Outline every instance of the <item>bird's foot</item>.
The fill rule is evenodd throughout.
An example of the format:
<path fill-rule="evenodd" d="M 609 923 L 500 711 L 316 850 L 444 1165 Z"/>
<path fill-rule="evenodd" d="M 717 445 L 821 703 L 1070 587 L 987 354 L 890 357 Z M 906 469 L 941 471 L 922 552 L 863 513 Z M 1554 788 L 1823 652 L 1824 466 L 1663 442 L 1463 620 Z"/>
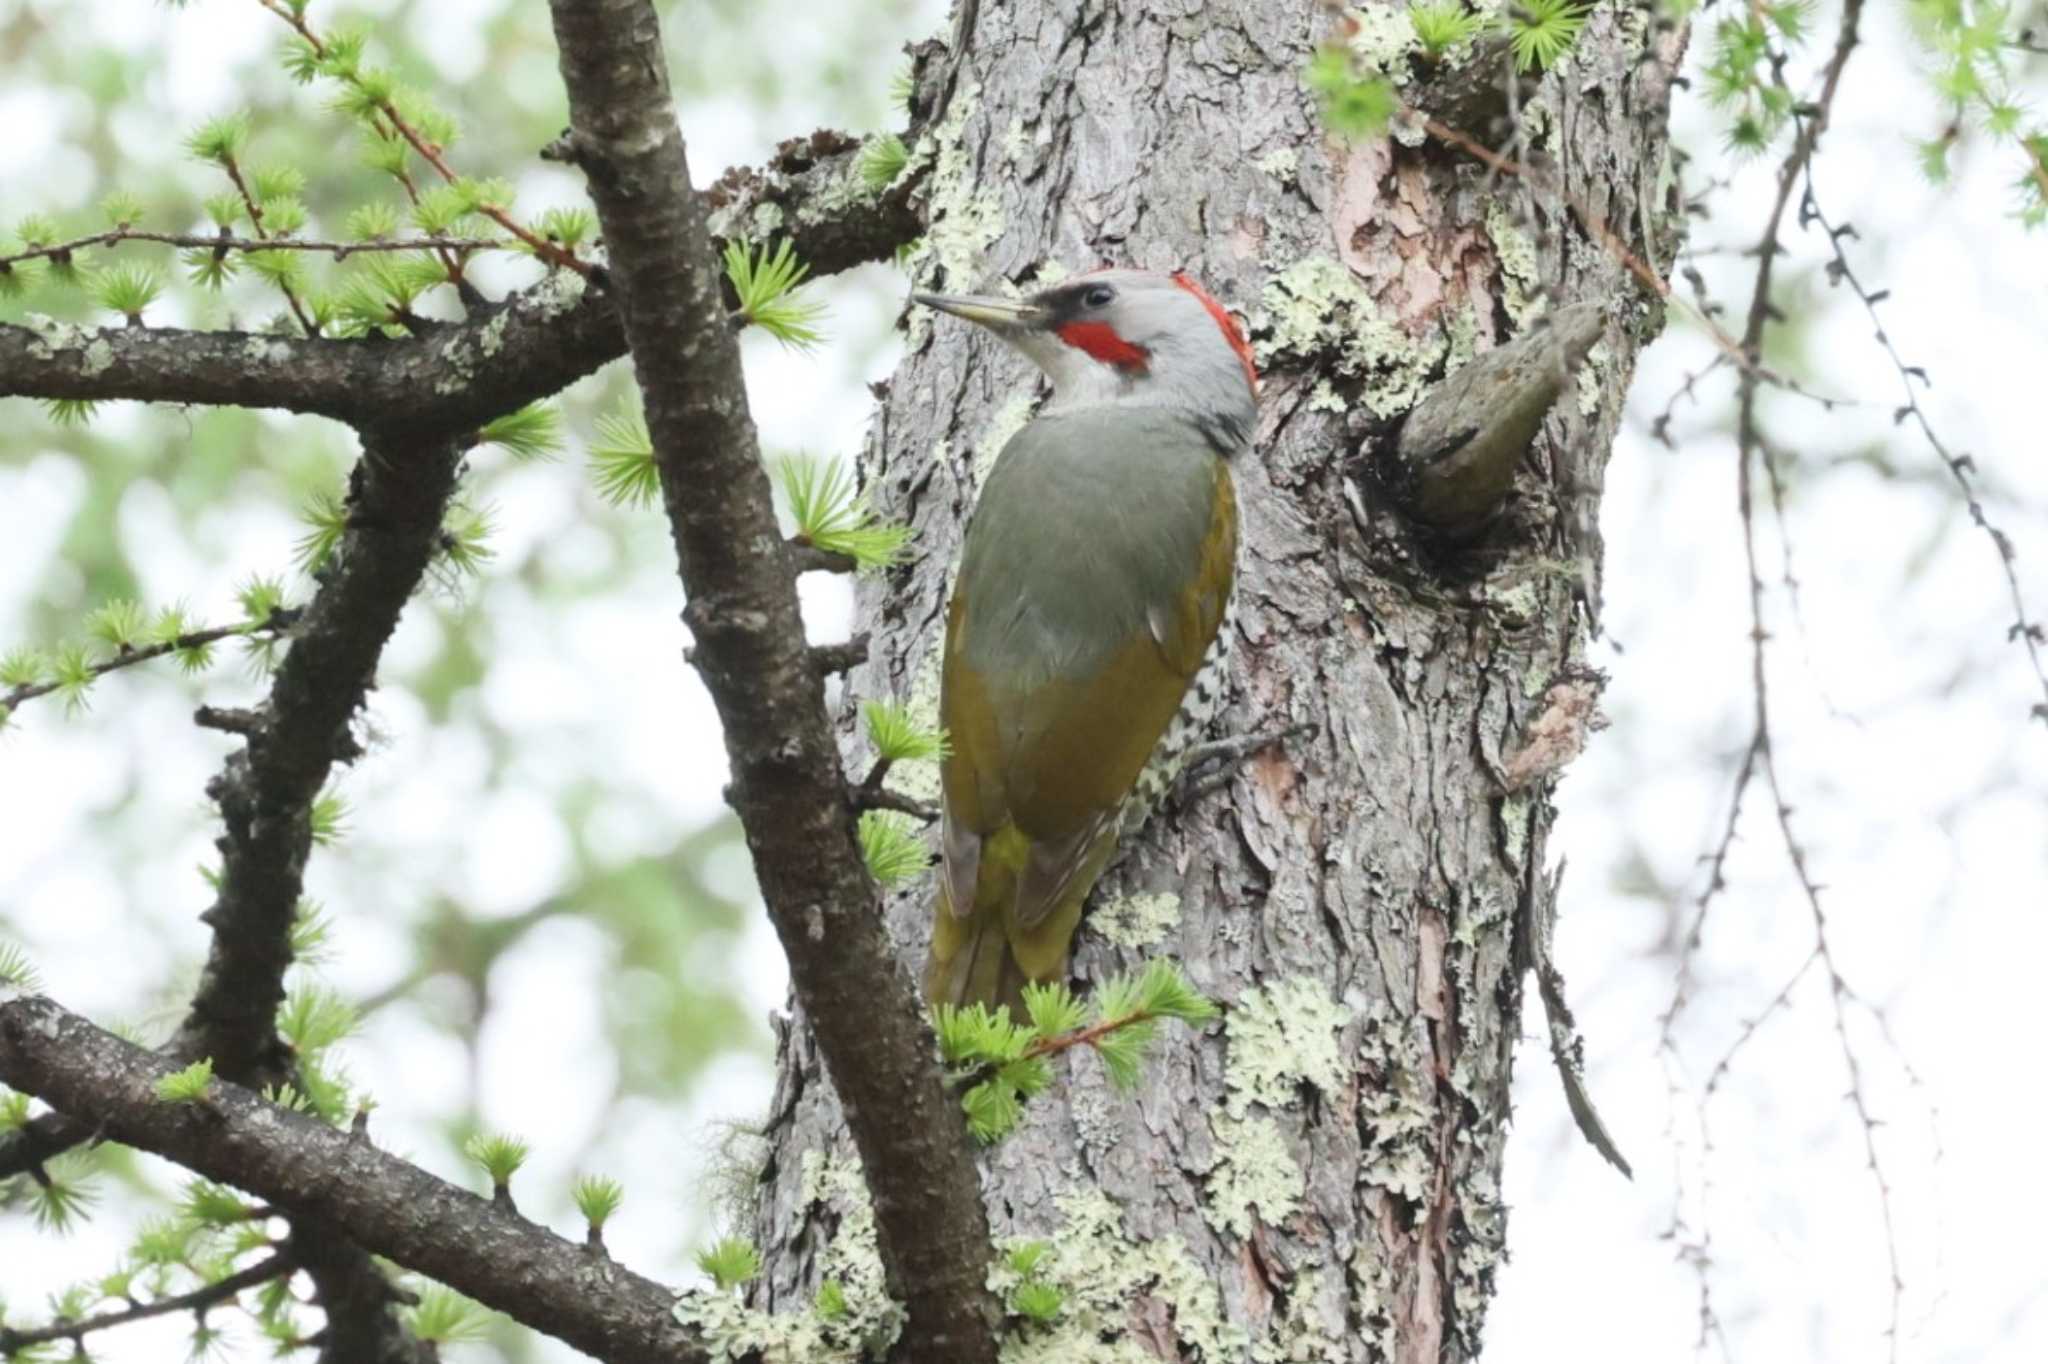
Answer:
<path fill-rule="evenodd" d="M 1314 725 L 1304 723 L 1206 741 L 1192 746 L 1186 755 L 1177 784 L 1176 802 L 1183 809 L 1227 783 L 1238 767 L 1256 752 L 1314 732 Z"/>

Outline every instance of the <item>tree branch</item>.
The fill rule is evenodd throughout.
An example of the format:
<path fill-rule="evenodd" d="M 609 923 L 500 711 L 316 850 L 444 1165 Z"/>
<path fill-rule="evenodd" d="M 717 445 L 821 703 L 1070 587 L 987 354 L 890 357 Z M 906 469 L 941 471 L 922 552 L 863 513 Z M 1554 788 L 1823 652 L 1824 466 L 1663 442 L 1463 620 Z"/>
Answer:
<path fill-rule="evenodd" d="M 41 319 L 28 326 L 0 323 L 0 397 L 189 403 L 283 409 L 373 427 L 399 427 L 415 433 L 471 431 L 498 415 L 554 393 L 626 352 L 614 300 L 602 284 L 557 274 L 458 324 L 434 324 L 424 335 L 400 340 L 373 338 L 345 340 L 147 327 L 87 328 Z M 785 143 L 764 169 L 731 171 L 710 194 L 723 219 L 743 230 L 761 205 L 780 208 L 786 233 L 815 278 L 885 258 L 922 231 L 912 200 L 912 177 L 875 196 L 846 196 L 859 143 L 840 134 L 824 131 Z M 829 194 L 834 207 L 828 214 L 810 208 Z"/>
<path fill-rule="evenodd" d="M 706 201 L 692 190 L 653 8 L 646 0 L 553 0 L 552 14 L 572 111 L 572 158 L 585 169 L 611 257 L 689 603 L 684 618 L 696 637 L 696 662 L 720 714 L 733 775 L 729 796 L 743 822 L 766 904 L 865 1167 L 890 1285 L 909 1311 L 897 1358 L 922 1364 L 993 1362 L 996 1308 L 984 1282 L 992 1248 L 962 1113 L 942 1087 L 922 1009 L 887 941 L 861 854 L 820 679 L 806 648 L 791 556 L 780 536 L 747 402 L 736 338 L 725 322 Z"/>
<path fill-rule="evenodd" d="M 79 1343 L 86 1334 L 160 1316 L 205 1309 L 235 1296 L 247 1289 L 291 1273 L 295 1267 L 288 1255 L 279 1253 L 191 1292 L 159 1298 L 120 1310 L 75 1320 L 60 1320 L 48 1326 L 30 1329 L 0 1328 L 0 1357 L 10 1358 L 34 1345 L 68 1340 Z"/>
<path fill-rule="evenodd" d="M 309 810 L 335 763 L 359 754 L 348 727 L 371 687 L 380 653 L 439 547 L 445 511 L 455 487 L 461 451 L 450 442 L 367 441 L 351 477 L 346 529 L 321 585 L 301 618 L 266 699 L 254 714 L 246 742 L 207 788 L 226 821 L 217 899 L 202 918 L 214 929 L 211 951 L 187 1017 L 170 1047 L 180 1059 L 212 1058 L 220 1076 L 259 1086 L 289 1078 L 290 1058 L 278 1052 L 273 1023 L 290 957 L 289 936 L 312 841 Z"/>
<path fill-rule="evenodd" d="M 297 1224 L 325 1223 L 362 1246 L 426 1275 L 610 1364 L 708 1364 L 708 1351 L 670 1319 L 671 1291 L 582 1246 L 443 1181 L 351 1134 L 269 1103 L 240 1087 L 217 1080 L 205 1100 L 185 1105 L 158 1100 L 154 1085 L 177 1067 L 106 1032 L 48 999 L 0 987 L 0 1082 L 32 1094 L 124 1143 L 157 1153 L 215 1181 L 248 1190 L 285 1211 Z"/>

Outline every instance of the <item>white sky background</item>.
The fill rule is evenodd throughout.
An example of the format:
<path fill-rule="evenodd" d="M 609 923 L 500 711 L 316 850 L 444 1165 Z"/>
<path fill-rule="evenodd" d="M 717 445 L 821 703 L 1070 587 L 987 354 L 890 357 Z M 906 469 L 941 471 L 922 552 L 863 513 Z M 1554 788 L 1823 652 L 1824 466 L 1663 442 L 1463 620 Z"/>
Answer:
<path fill-rule="evenodd" d="M 1644 356 L 1605 497 L 1608 643 L 1592 656 L 1612 673 L 1608 728 L 1564 781 L 1551 855 L 1569 857 L 1558 946 L 1587 1040 L 1593 1092 L 1638 1174 L 1624 1183 L 1572 1134 L 1534 1012 L 1520 1060 L 1507 1178 L 1511 1255 L 1486 1335 L 1492 1364 L 1690 1359 L 1699 1328 L 1698 1281 L 1665 1233 L 1677 1199 L 1697 1240 L 1704 1170 L 1715 1307 L 1736 1361 L 1881 1361 L 1888 1295 L 1883 1233 L 1822 981 L 1813 976 L 1745 1052 L 1711 1109 L 1713 1153 L 1703 1166 L 1693 1098 L 1708 1069 L 1811 949 L 1812 929 L 1758 787 L 1707 930 L 1695 995 L 1679 1031 L 1687 1089 L 1674 1106 L 1654 1042 L 1673 985 L 1666 933 L 1690 923 L 1700 855 L 1716 840 L 1749 716 L 1748 617 L 1724 379 L 1678 413 L 1676 453 L 1647 439 L 1647 421 L 1710 351 L 1677 328 Z M 1788 512 L 1805 628 L 1773 597 L 1772 683 L 1780 762 L 1846 977 L 1887 1015 L 1919 1090 L 1861 1013 L 1849 1015 L 1889 1182 L 1906 1286 L 1901 1359 L 2035 1360 L 2048 1355 L 2048 1292 L 2038 1228 L 2048 1222 L 2034 1000 L 2048 945 L 2048 728 L 2025 721 L 2031 693 L 1991 550 L 1947 486 L 1847 469 L 1807 476 Z M 1952 447 L 1975 453 L 2038 619 L 2048 614 L 2048 480 L 2037 403 L 2048 360 L 2046 239 L 2008 221 L 2010 164 L 1965 154 L 1956 186 L 1936 192 L 1917 178 L 1906 136 L 1939 126 L 1888 6 L 1878 6 L 1846 80 L 1819 174 L 1825 209 L 1863 234 L 1850 248 L 1907 360 L 1931 370 L 1928 412 Z M 0 752 L 0 904 L 66 1004 L 109 1018 L 160 1006 L 161 957 L 202 951 L 197 878 L 212 831 L 200 793 L 222 747 L 190 726 L 182 690 L 126 677 L 101 685 L 86 723 L 26 712 Z M 609 1239 L 629 1263 L 672 1276 L 703 1223 L 697 1186 L 706 1136 L 649 1107 L 592 1132 L 602 943 L 575 922 L 557 922 L 505 963 L 480 1069 L 419 1022 L 435 998 L 384 1010 L 349 1054 L 386 1142 L 454 1179 L 475 1183 L 412 1097 L 477 1084 L 486 1119 L 534 1142 L 523 1188 L 560 1191 L 583 1168 L 624 1173 L 630 1195 Z M 526 733 L 537 790 L 598 754 L 640 803 L 621 803 L 614 830 L 620 850 L 658 847 L 717 808 L 724 767 L 708 704 L 676 658 L 674 580 L 658 533 L 645 572 L 546 627 L 517 583 L 487 583 L 474 602 L 510 621 L 471 712 Z M 336 987 L 367 995 L 402 971 L 409 946 L 399 922 L 370 912 L 395 871 L 460 887 L 481 912 L 513 913 L 546 896 L 563 872 L 561 838 L 541 795 L 479 797 L 480 743 L 387 687 L 375 708 L 393 743 L 347 779 L 357 830 L 344 854 L 315 858 L 314 887 L 337 911 Z M 807 359 L 749 342 L 749 381 L 769 449 L 855 450 L 871 406 L 862 384 L 894 367 L 889 331 L 902 281 L 878 268 L 827 283 L 836 348 Z M 1875 440 L 1902 471 L 1940 470 L 1913 430 L 1890 425 L 1897 383 L 1853 299 L 1827 292 L 1811 351 L 1826 358 L 1813 387 L 1873 404 L 1835 412 L 1773 397 L 1769 430 L 1818 464 Z M 231 103 L 234 63 L 272 50 L 276 34 L 223 0 L 174 15 L 146 0 L 93 0 L 77 20 L 163 52 L 164 95 L 184 126 Z M 287 508 L 237 503 L 186 549 L 170 510 L 137 496 L 120 518 L 152 599 L 220 603 L 238 575 L 286 563 L 296 530 Z M 0 642 L 15 643 L 80 489 L 61 462 L 0 471 Z M 0 90 L 0 201 L 8 213 L 77 199 L 60 145 L 65 97 Z M 0 1218 L 0 1286 L 13 1304 L 108 1265 L 124 1202 L 111 1188 L 93 1230 L 59 1241 Z M 798 84 L 772 119 L 738 95 L 684 107 L 700 182 L 814 124 Z M 498 483 L 501 561 L 534 551 L 575 562 L 574 462 Z M 1694 244 L 1750 245 L 1770 187 L 1767 161 L 1719 195 Z M 761 1110 L 769 1077 L 763 1063 L 736 1057 L 704 1084 L 692 1124 Z M 784 994 L 780 951 L 760 919 L 735 969 L 765 1014 Z M 116 1364 L 183 1349 L 178 1326 L 105 1337 L 97 1355 Z M 399 675 L 432 654 L 433 626 L 412 613 L 386 670 Z M 457 64 L 479 0 L 441 6 L 434 35 Z M 806 582 L 816 632 L 844 630 L 844 585 Z M 832 29 L 790 22 L 778 60 L 799 73 Z M 1700 263 L 1730 301 L 1746 298 L 1747 261 L 1723 254 Z M 1682 102 L 1676 123 L 1703 155 L 1718 145 L 1713 116 Z M 160 947 L 111 958 L 143 911 Z M 160 127 L 124 132 L 137 162 L 161 154 Z M 138 841 L 109 853 L 105 819 L 117 806 Z M 935 27 L 937 4 L 900 18 L 906 40 Z M 1788 226 L 1793 264 L 1817 259 L 1820 243 Z M 534 1193 L 529 1208 L 571 1229 L 564 1202 Z"/>

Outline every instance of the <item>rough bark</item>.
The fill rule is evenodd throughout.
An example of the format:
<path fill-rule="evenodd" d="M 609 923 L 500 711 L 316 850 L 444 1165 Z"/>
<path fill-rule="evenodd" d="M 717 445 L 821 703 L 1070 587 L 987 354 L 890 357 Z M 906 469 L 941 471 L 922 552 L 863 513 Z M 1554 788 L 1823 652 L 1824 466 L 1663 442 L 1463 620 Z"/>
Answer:
<path fill-rule="evenodd" d="M 1224 731 L 1307 725 L 1309 735 L 1255 756 L 1220 790 L 1157 816 L 1098 887 L 1072 963 L 1078 989 L 1154 955 L 1172 955 L 1231 1015 L 1201 1036 L 1171 1030 L 1134 1096 L 1112 1091 L 1094 1058 L 1079 1055 L 982 1166 L 995 1235 L 1051 1241 L 1048 1275 L 1067 1291 L 1061 1322 L 1019 1330 L 1044 1359 L 1466 1360 L 1475 1356 L 1507 1228 L 1499 1193 L 1521 993 L 1517 925 L 1547 921 L 1555 891 L 1543 868 L 1548 786 L 1506 795 L 1501 773 L 1597 621 L 1600 481 L 1636 352 L 1662 323 L 1654 300 L 1548 196 L 1434 141 L 1327 141 L 1300 72 L 1334 20 L 1311 0 L 1132 6 L 1019 0 L 960 8 L 952 105 L 928 137 L 930 218 L 921 287 L 1029 286 L 1043 263 L 1188 268 L 1249 321 L 1266 372 L 1257 451 L 1237 469 L 1245 539 Z M 857 627 L 871 634 L 869 660 L 849 674 L 849 694 L 933 705 L 944 592 L 976 488 L 1040 384 L 1026 362 L 976 334 L 910 319 L 907 357 L 884 397 L 862 466 L 882 511 L 915 525 L 916 562 L 861 589 Z M 1434 538 L 1399 511 L 1399 421 L 1450 368 L 1524 331 L 1546 298 L 1595 302 L 1609 320 L 1589 365 L 1545 419 L 1503 510 L 1477 538 Z M 1524 164 L 1542 165 L 1652 265 L 1670 259 L 1672 223 L 1659 181 L 1675 36 L 1648 32 L 1639 14 L 1600 10 L 1562 71 L 1520 83 Z M 841 1205 L 819 1200 L 818 1154 L 850 1151 L 839 1106 L 801 1012 L 784 1031 L 756 1216 L 768 1263 L 760 1305 L 797 1309 L 843 1264 Z M 922 952 L 932 889 L 924 883 L 891 900 L 889 925 L 905 958 Z M 1426 106 L 1433 73 L 1400 57 L 1409 99 Z M 929 797 L 936 773 L 909 769 L 891 780 Z M 1455 106 L 1479 109 L 1465 71 Z M 1502 147 L 1505 125 L 1465 130 Z M 841 738 L 860 756 L 849 706 Z"/>

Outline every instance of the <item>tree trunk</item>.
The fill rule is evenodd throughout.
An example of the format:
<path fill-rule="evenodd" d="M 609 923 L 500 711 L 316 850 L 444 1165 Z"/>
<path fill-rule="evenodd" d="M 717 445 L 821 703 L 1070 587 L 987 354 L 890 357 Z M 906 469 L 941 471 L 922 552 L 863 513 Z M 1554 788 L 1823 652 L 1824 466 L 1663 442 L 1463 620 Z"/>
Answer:
<path fill-rule="evenodd" d="M 1177 4 L 963 0 L 964 59 L 949 81 L 938 127 L 916 152 L 932 164 L 929 231 L 914 267 L 921 287 L 1031 286 L 1102 262 L 1191 271 L 1250 324 L 1264 376 L 1257 450 L 1236 469 L 1245 545 L 1221 734 L 1306 727 L 1243 764 L 1221 788 L 1163 808 L 1097 887 L 1072 960 L 1077 992 L 1157 955 L 1171 956 L 1229 1013 L 1198 1035 L 1170 1027 L 1131 1095 L 1113 1089 L 1093 1055 L 1070 1052 L 1018 1131 L 985 1154 L 985 1191 L 996 1236 L 1051 1243 L 1035 1274 L 1064 1290 L 1057 1322 L 1017 1329 L 1016 1359 L 1459 1360 L 1474 1358 L 1506 1238 L 1501 1175 L 1522 986 L 1517 926 L 1549 912 L 1544 788 L 1506 797 L 1500 776 L 1598 619 L 1598 492 L 1636 351 L 1662 324 L 1661 306 L 1549 191 L 1560 188 L 1661 274 L 1671 255 L 1664 112 L 1682 35 L 1649 30 L 1640 11 L 1599 9 L 1559 71 L 1519 80 L 1519 161 L 1546 168 L 1535 179 L 1505 178 L 1419 131 L 1347 145 L 1329 139 L 1301 75 L 1342 20 L 1311 0 L 1184 0 Z M 916 562 L 861 587 L 858 626 L 874 639 L 850 693 L 935 707 L 944 598 L 976 487 L 1044 388 L 1026 362 L 973 330 L 910 317 L 908 352 L 883 401 L 861 469 L 883 514 L 915 525 Z M 1417 530 L 1388 489 L 1401 416 L 1450 369 L 1521 332 L 1547 305 L 1584 299 L 1608 318 L 1601 346 L 1546 420 L 1500 516 L 1454 545 Z M 755 1218 L 767 1266 L 757 1306 L 806 1307 L 828 1277 L 851 1299 L 876 1281 L 840 1113 L 801 1014 L 785 1030 Z M 1497 56 L 1450 73 L 1398 55 L 1404 99 L 1494 148 L 1510 146 L 1507 63 Z M 921 960 L 933 890 L 928 880 L 891 899 L 889 921 L 907 967 Z M 1398 52 L 1404 10 L 1369 9 L 1351 41 Z M 911 795 L 937 795 L 935 766 L 891 775 Z M 841 710 L 852 771 L 865 769 L 849 700 Z"/>

